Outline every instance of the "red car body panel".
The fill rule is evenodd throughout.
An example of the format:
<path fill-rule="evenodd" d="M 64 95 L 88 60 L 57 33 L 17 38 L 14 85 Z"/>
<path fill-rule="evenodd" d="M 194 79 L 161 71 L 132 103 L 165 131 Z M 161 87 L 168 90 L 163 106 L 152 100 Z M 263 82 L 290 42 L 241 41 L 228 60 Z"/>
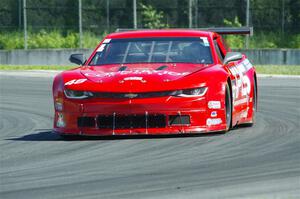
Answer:
<path fill-rule="evenodd" d="M 96 48 L 84 65 L 78 68 L 60 73 L 55 78 L 53 84 L 53 93 L 55 113 L 54 118 L 54 131 L 66 135 L 95 135 L 100 136 L 105 135 L 164 134 L 203 133 L 209 132 L 224 131 L 229 129 L 226 123 L 225 94 L 226 84 L 230 85 L 232 100 L 232 126 L 237 124 L 253 122 L 254 106 L 253 100 L 256 90 L 256 78 L 255 69 L 244 54 L 240 60 L 224 65 L 217 50 L 223 55 L 230 51 L 223 43 L 221 37 L 217 33 L 191 30 L 149 30 L 147 31 L 135 31 L 120 33 L 114 33 L 107 36 Z M 105 39 L 142 38 L 152 38 L 156 37 L 207 37 L 211 50 L 213 64 L 171 63 L 138 63 L 126 64 L 127 71 L 119 71 L 121 64 L 110 64 L 99 66 L 88 65 Z M 155 93 L 194 88 L 207 87 L 206 95 L 195 97 L 161 96 L 141 98 L 104 98 L 70 99 L 64 94 L 64 90 L 85 91 L 103 93 L 125 93 L 129 94 L 144 93 Z M 131 117 L 130 122 L 145 120 L 145 124 L 141 126 L 134 124 L 124 124 L 125 128 L 115 128 L 116 122 L 122 123 L 122 118 Z M 113 120 L 111 126 L 100 128 L 101 121 Z M 148 119 L 157 122 L 158 126 L 148 126 Z M 79 125 L 81 118 L 88 118 L 83 120 L 89 125 Z M 162 65 L 166 66 L 166 70 L 156 71 Z M 177 123 L 173 124 L 171 120 L 177 117 Z M 160 124 L 160 119 L 163 117 L 164 123 Z M 221 105 L 213 107 L 214 102 Z M 182 120 L 188 118 L 188 122 Z"/>

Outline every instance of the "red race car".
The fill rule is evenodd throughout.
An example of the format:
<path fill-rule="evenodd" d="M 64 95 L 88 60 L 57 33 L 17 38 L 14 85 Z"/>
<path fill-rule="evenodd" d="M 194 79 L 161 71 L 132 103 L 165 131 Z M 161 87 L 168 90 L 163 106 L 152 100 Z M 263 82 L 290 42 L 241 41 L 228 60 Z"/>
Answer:
<path fill-rule="evenodd" d="M 240 28 L 215 28 L 203 30 L 183 30 L 179 29 L 159 30 L 143 30 L 121 31 L 110 34 L 99 44 L 89 58 L 85 60 L 83 54 L 74 54 L 70 56 L 70 61 L 83 66 L 78 68 L 62 72 L 55 77 L 53 84 L 53 93 L 55 113 L 54 120 L 54 131 L 63 136 L 76 135 L 98 136 L 115 135 L 127 135 L 186 134 L 216 132 L 224 132 L 239 124 L 246 124 L 251 126 L 254 122 L 257 103 L 257 82 L 255 69 L 246 56 L 238 52 L 231 52 L 224 44 L 221 34 L 250 34 L 252 28 L 242 27 Z"/>

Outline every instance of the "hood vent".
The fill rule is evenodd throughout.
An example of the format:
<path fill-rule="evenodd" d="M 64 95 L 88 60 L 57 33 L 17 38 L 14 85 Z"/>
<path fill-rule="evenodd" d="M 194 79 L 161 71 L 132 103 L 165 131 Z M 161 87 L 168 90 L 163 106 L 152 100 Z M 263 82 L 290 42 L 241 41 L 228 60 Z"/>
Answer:
<path fill-rule="evenodd" d="M 120 67 L 118 71 L 125 71 L 127 68 L 127 66 L 124 66 Z"/>
<path fill-rule="evenodd" d="M 167 68 L 169 66 L 164 65 L 159 67 L 155 70 L 163 70 Z"/>

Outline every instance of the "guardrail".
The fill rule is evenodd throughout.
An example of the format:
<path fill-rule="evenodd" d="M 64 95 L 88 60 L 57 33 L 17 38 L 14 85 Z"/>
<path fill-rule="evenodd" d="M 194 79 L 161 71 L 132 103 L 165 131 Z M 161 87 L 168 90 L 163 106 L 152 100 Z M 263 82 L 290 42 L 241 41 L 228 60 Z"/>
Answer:
<path fill-rule="evenodd" d="M 300 49 L 241 49 L 239 50 L 235 50 L 245 53 L 252 62 L 257 65 L 300 65 Z"/>
<path fill-rule="evenodd" d="M 29 50 L 0 50 L 0 64 L 3 65 L 74 65 L 69 62 L 69 58 L 71 54 L 76 53 L 82 53 L 86 55 L 87 58 L 91 53 L 92 53 L 93 49 L 31 49 Z"/>
<path fill-rule="evenodd" d="M 3 65 L 73 65 L 68 61 L 70 54 L 75 53 L 83 53 L 88 57 L 91 53 L 93 49 L 32 49 L 30 50 L 0 50 L 0 64 Z M 254 65 L 300 65 L 300 49 L 236 49 L 232 51 L 239 51 L 245 53 Z"/>

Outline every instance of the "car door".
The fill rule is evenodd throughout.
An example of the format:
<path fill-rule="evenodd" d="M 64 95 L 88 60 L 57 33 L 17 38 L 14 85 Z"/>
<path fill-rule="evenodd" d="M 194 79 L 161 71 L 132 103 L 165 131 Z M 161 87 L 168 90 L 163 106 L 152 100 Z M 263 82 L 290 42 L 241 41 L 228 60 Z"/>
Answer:
<path fill-rule="evenodd" d="M 232 114 L 233 112 L 233 123 L 236 123 L 241 117 L 245 117 L 245 116 L 249 102 L 250 90 L 251 90 L 250 77 L 249 71 L 247 67 L 250 63 L 248 59 L 244 56 L 240 60 L 231 62 L 225 65 L 224 66 L 225 70 L 227 70 L 231 75 L 231 82 L 233 109 Z M 217 52 L 219 58 L 222 63 L 227 53 L 227 47 L 225 46 L 221 37 L 217 37 L 214 41 L 215 48 Z"/>

